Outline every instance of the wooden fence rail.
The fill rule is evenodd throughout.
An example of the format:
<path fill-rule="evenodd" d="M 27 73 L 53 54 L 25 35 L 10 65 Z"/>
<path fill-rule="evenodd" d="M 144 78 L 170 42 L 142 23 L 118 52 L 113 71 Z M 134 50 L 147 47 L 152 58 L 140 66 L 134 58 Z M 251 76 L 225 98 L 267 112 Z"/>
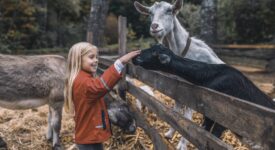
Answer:
<path fill-rule="evenodd" d="M 234 132 L 263 146 L 264 149 L 270 149 L 275 147 L 275 111 L 234 97 L 230 96 L 202 87 L 196 86 L 186 81 L 175 76 L 153 71 L 149 71 L 139 67 L 129 64 L 127 71 L 127 75 L 133 77 L 158 90 L 181 104 L 183 104 L 205 115 L 233 131 Z M 139 98 L 146 106 L 152 109 L 161 118 L 169 123 L 189 140 L 198 147 L 210 146 L 216 149 L 220 142 L 215 140 L 210 136 L 204 136 L 204 139 L 199 140 L 198 134 L 194 134 L 195 136 L 188 134 L 186 129 L 183 125 L 189 124 L 185 119 L 182 124 L 164 119 L 169 116 L 168 109 L 161 113 L 161 111 L 166 108 L 158 103 L 150 101 L 155 107 L 150 106 L 147 101 L 153 99 L 147 96 L 149 95 L 144 95 L 140 92 L 137 94 L 139 90 L 135 90 L 132 84 L 128 83 L 128 91 Z M 100 58 L 100 62 L 102 66 L 110 66 L 113 62 L 113 60 Z M 191 128 L 198 132 L 201 131 L 196 128 Z M 208 144 L 212 141 L 216 144 Z M 147 99 L 143 102 L 142 99 Z"/>
<path fill-rule="evenodd" d="M 176 112 L 165 106 L 153 97 L 134 85 L 130 82 L 126 82 L 128 83 L 128 92 L 135 96 L 137 98 L 147 107 L 152 111 L 157 114 L 157 116 L 168 123 L 181 134 L 197 147 L 197 148 L 202 149 L 213 149 L 222 150 L 233 149 L 233 148 L 227 145 L 220 140 L 191 121 L 185 118 L 180 114 Z"/>
<path fill-rule="evenodd" d="M 272 49 L 270 50 L 274 49 L 273 50 L 275 49 L 275 45 L 273 44 L 229 44 L 225 45 L 209 45 L 214 48 L 233 49 Z"/>
<path fill-rule="evenodd" d="M 230 44 L 232 45 L 211 45 L 211 46 L 221 59 L 225 62 L 229 64 L 236 65 L 240 65 L 253 67 L 269 72 L 274 72 L 275 70 L 275 66 L 274 68 L 275 62 L 275 45 L 234 45 Z"/>

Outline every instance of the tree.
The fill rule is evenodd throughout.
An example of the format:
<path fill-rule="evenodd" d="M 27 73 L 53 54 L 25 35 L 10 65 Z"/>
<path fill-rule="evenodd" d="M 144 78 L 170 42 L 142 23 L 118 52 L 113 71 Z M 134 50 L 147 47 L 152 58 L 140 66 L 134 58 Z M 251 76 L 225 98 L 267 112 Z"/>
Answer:
<path fill-rule="evenodd" d="M 0 31 L 1 37 L 0 37 L 2 42 L 9 45 L 9 49 L 20 49 L 32 45 L 32 40 L 31 40 L 33 36 L 37 31 L 38 25 L 36 22 L 35 14 L 37 10 L 33 4 L 31 2 L 27 1 L 20 1 L 16 0 L 14 1 L 2 0 L 4 1 L 0 1 L 1 27 Z"/>
<path fill-rule="evenodd" d="M 201 7 L 201 38 L 205 40 L 206 42 L 211 43 L 216 43 L 217 41 L 216 36 L 217 38 L 217 26 L 216 22 L 217 14 L 217 0 L 202 0 Z"/>
<path fill-rule="evenodd" d="M 95 45 L 100 47 L 104 45 L 104 31 L 106 18 L 108 10 L 109 3 L 108 0 L 91 0 L 91 10 L 89 19 L 88 23 L 87 40 L 89 42 Z"/>

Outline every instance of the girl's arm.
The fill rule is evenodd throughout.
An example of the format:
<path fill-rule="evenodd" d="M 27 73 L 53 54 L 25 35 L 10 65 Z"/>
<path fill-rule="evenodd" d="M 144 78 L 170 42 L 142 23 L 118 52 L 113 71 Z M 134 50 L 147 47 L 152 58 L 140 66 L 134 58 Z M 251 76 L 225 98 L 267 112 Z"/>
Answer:
<path fill-rule="evenodd" d="M 89 101 L 94 101 L 99 99 L 105 95 L 106 93 L 112 89 L 122 76 L 117 70 L 116 70 L 114 65 L 112 65 L 106 70 L 105 70 L 103 74 L 99 77 L 95 78 L 91 78 L 87 79 L 86 84 L 86 89 L 85 93 Z"/>
<path fill-rule="evenodd" d="M 129 61 L 130 60 L 137 55 L 140 54 L 140 50 L 136 51 L 133 51 L 123 56 L 117 60 L 116 60 L 114 64 L 112 65 L 106 70 L 104 72 L 100 77 L 94 78 L 90 78 L 86 81 L 87 85 L 86 91 L 86 95 L 89 100 L 94 101 L 99 99 L 102 97 L 109 91 L 113 88 L 122 76 L 121 73 L 124 67 L 124 65 L 128 63 Z"/>

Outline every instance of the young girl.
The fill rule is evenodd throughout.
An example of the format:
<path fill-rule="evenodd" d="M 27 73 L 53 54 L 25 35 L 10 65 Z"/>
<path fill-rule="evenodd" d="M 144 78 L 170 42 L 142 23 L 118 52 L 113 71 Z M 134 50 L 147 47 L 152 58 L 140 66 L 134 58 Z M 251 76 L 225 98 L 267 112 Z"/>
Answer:
<path fill-rule="evenodd" d="M 80 150 L 103 150 L 103 142 L 107 140 L 111 136 L 111 132 L 108 115 L 105 103 L 104 102 L 103 97 L 118 81 L 121 77 L 121 72 L 125 64 L 129 62 L 132 58 L 139 54 L 140 54 L 140 50 L 131 52 L 127 54 L 116 60 L 114 64 L 109 67 L 100 77 L 95 77 L 96 72 L 98 65 L 98 51 L 97 47 L 89 43 L 85 42 L 81 42 L 72 46 L 70 50 L 68 55 L 67 74 L 65 84 L 65 91 L 64 89 L 65 96 L 65 111 L 70 113 L 74 113 L 75 127 L 75 142 L 77 146 Z"/>

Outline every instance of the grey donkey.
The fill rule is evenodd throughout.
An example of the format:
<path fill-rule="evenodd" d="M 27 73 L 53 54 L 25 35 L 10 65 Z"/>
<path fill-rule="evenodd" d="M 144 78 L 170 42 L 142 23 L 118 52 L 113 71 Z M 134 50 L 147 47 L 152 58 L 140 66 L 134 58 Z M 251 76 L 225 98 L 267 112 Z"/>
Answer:
<path fill-rule="evenodd" d="M 61 127 L 62 111 L 64 100 L 64 94 L 63 96 L 64 87 L 66 64 L 66 60 L 64 57 L 56 55 L 25 56 L 18 56 L 4 55 L 0 54 L 0 106 L 9 109 L 29 109 L 38 107 L 47 104 L 49 105 L 48 123 L 48 127 L 46 135 L 47 140 L 52 141 L 53 149 L 63 149 L 60 143 L 59 136 Z M 110 117 L 110 121 L 127 132 L 133 133 L 136 129 L 135 122 L 127 105 L 115 101 L 108 105 L 108 112 L 111 112 Z M 0 138 L 0 147 L 5 147 L 6 143 Z"/>

